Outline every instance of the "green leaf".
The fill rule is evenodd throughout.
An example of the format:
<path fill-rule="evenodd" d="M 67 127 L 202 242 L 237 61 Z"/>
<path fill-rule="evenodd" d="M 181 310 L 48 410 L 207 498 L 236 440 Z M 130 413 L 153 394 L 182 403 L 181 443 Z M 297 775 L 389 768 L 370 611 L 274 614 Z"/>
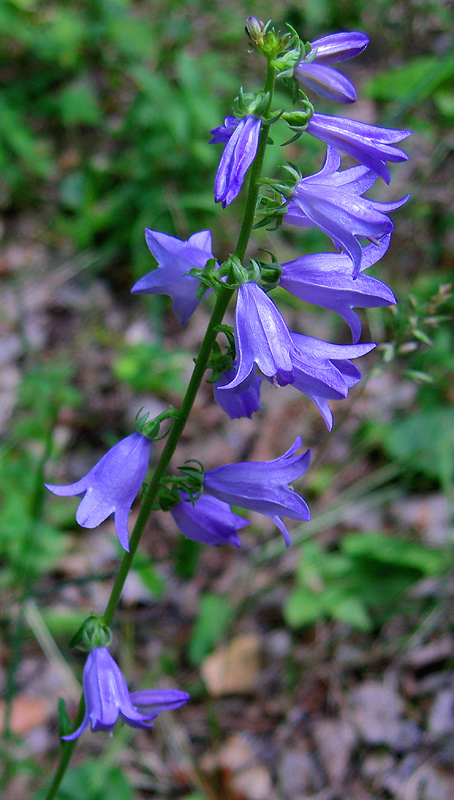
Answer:
<path fill-rule="evenodd" d="M 374 627 L 371 619 L 366 610 L 364 602 L 360 599 L 351 595 L 345 594 L 344 596 L 338 597 L 337 601 L 332 610 L 333 618 L 354 628 L 364 631 L 369 631 Z"/>
<path fill-rule="evenodd" d="M 299 588 L 290 593 L 284 608 L 284 616 L 287 623 L 292 627 L 297 627 L 315 623 L 325 615 L 325 605 L 322 593 L 316 593 L 307 588 Z"/>
<path fill-rule="evenodd" d="M 211 594 L 206 594 L 201 597 L 197 616 L 190 641 L 188 647 L 188 654 L 191 664 L 195 666 L 199 666 L 205 657 L 223 637 L 233 616 L 232 608 L 226 599 L 220 596 Z"/>
<path fill-rule="evenodd" d="M 383 441 L 385 448 L 391 457 L 411 469 L 421 471 L 431 477 L 441 479 L 442 473 L 446 470 L 449 476 L 454 476 L 454 409 L 446 406 L 425 411 L 419 412 L 395 422 L 384 431 Z"/>

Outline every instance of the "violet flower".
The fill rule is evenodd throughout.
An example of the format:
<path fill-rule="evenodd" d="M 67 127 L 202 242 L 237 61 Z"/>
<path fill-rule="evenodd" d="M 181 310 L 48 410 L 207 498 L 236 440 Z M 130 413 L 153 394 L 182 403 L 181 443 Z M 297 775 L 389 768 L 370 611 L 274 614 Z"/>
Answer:
<path fill-rule="evenodd" d="M 61 738 L 67 741 L 72 741 L 82 734 L 90 722 L 92 731 L 111 731 L 119 717 L 130 726 L 136 728 L 148 728 L 153 726 L 151 721 L 161 711 L 177 708 L 189 700 L 187 693 L 174 690 L 144 691 L 130 694 L 124 676 L 106 647 L 98 647 L 90 651 L 86 662 L 83 675 L 83 688 L 86 708 L 84 718 L 80 726 L 72 733 Z M 139 708 L 144 708 L 144 714 Z"/>
<path fill-rule="evenodd" d="M 349 256 L 343 253 L 324 253 L 304 256 L 282 264 L 282 272 L 279 285 L 286 290 L 303 301 L 327 308 L 339 314 L 350 327 L 354 343 L 358 342 L 361 334 L 361 322 L 353 307 L 369 308 L 389 305 L 397 302 L 391 290 L 382 282 L 372 277 L 361 274 L 354 280 L 352 276 L 351 263 Z M 360 268 L 361 272 L 376 263 L 388 249 L 391 235 L 387 234 L 376 244 L 371 244 L 362 249 Z"/>
<path fill-rule="evenodd" d="M 90 471 L 80 481 L 64 486 L 46 484 L 47 488 L 56 495 L 65 497 L 75 495 L 83 497 L 76 514 L 76 520 L 82 527 L 95 528 L 110 516 L 114 515 L 115 528 L 121 545 L 127 551 L 129 550 L 128 519 L 132 504 L 140 489 L 146 474 L 150 458 L 151 440 L 136 431 L 112 447 Z"/>
<path fill-rule="evenodd" d="M 350 388 L 360 380 L 361 374 L 359 370 L 349 359 L 364 355 L 372 350 L 376 345 L 372 343 L 349 345 L 340 345 L 329 343 L 301 334 L 291 333 L 292 338 L 297 349 L 297 355 L 293 354 L 294 372 L 294 380 L 293 387 L 301 391 L 309 397 L 319 410 L 329 430 L 332 428 L 333 418 L 331 410 L 328 404 L 328 399 L 340 399 L 346 397 Z"/>
<path fill-rule="evenodd" d="M 330 100 L 346 103 L 356 102 L 357 96 L 356 89 L 348 78 L 344 75 L 326 64 L 350 59 L 363 51 L 369 42 L 368 36 L 360 32 L 343 32 L 322 37 L 311 42 L 311 50 L 304 60 L 298 63 L 294 70 L 294 77 L 307 86 L 318 95 Z"/>
<path fill-rule="evenodd" d="M 224 372 L 219 380 L 213 384 L 215 399 L 221 407 L 229 416 L 231 420 L 243 417 L 251 418 L 253 413 L 262 408 L 260 398 L 261 378 L 252 372 L 249 377 L 242 383 L 241 387 L 228 391 L 220 391 L 220 389 L 232 381 L 236 373 L 235 368 Z M 237 362 L 234 362 L 234 368 Z"/>
<path fill-rule="evenodd" d="M 330 237 L 336 246 L 345 250 L 353 264 L 353 277 L 357 276 L 361 268 L 362 249 L 358 238 L 364 238 L 375 242 L 393 230 L 394 225 L 386 213 L 398 208 L 406 202 L 408 195 L 398 201 L 391 203 L 380 203 L 360 196 L 376 182 L 377 174 L 363 165 L 339 171 L 341 160 L 339 153 L 332 147 L 328 146 L 324 164 L 320 172 L 302 179 L 295 187 L 284 218 L 286 222 L 300 226 L 316 226 Z"/>
<path fill-rule="evenodd" d="M 248 521 L 233 513 L 228 504 L 214 497 L 203 495 L 192 503 L 188 495 L 181 493 L 183 500 L 171 509 L 171 513 L 179 529 L 184 536 L 194 541 L 209 545 L 219 546 L 226 543 L 241 547 L 241 542 L 236 532 L 247 525 Z"/>
<path fill-rule="evenodd" d="M 241 392 L 257 366 L 265 376 L 276 381 L 281 385 L 293 382 L 293 368 L 291 353 L 295 347 L 284 319 L 273 302 L 257 283 L 247 282 L 238 287 L 234 332 L 236 351 L 238 364 L 234 378 L 226 385 L 218 386 L 218 391 L 223 392 L 239 387 Z"/>
<path fill-rule="evenodd" d="M 206 230 L 195 233 L 186 241 L 177 238 L 164 233 L 146 229 L 145 234 L 148 247 L 158 263 L 158 267 L 138 280 L 131 290 L 132 293 L 145 294 L 166 294 L 171 296 L 173 300 L 173 308 L 181 324 L 185 324 L 200 303 L 197 297 L 197 291 L 200 284 L 198 279 L 188 274 L 192 268 L 203 269 L 209 259 L 213 259 L 211 232 Z"/>
<path fill-rule="evenodd" d="M 232 505 L 258 512 L 270 518 L 279 528 L 288 547 L 291 543 L 288 531 L 280 515 L 299 520 L 310 520 L 310 512 L 305 500 L 288 486 L 289 483 L 301 477 L 308 468 L 310 460 L 310 450 L 297 456 L 293 455 L 302 445 L 302 438 L 298 436 L 291 448 L 279 458 L 263 462 L 241 462 L 227 465 L 205 472 L 204 489 L 207 494 Z"/>
<path fill-rule="evenodd" d="M 262 120 L 252 115 L 248 115 L 239 120 L 234 117 L 227 117 L 224 125 L 210 131 L 213 135 L 210 143 L 226 143 L 218 168 L 215 180 L 215 202 L 222 202 L 223 208 L 232 203 L 239 193 L 242 187 L 246 173 L 256 156 L 261 128 Z"/>
<path fill-rule="evenodd" d="M 401 162 L 408 159 L 407 154 L 399 148 L 391 146 L 411 135 L 412 131 L 406 130 L 390 129 L 336 116 L 314 113 L 307 126 L 306 132 L 329 145 L 348 154 L 361 163 L 373 170 L 384 179 L 386 183 L 390 183 L 390 173 L 385 162 Z"/>

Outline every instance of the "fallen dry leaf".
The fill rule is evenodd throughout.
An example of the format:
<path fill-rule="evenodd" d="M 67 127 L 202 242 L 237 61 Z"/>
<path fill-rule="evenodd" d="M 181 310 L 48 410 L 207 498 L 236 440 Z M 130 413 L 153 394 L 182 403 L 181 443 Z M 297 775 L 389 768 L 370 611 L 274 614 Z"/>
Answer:
<path fill-rule="evenodd" d="M 44 723 L 55 710 L 54 704 L 49 700 L 32 697 L 25 695 L 19 695 L 13 700 L 10 726 L 12 731 L 19 736 L 27 733 L 34 728 Z M 0 732 L 3 732 L 6 704 L 3 700 L 0 704 Z"/>
<path fill-rule="evenodd" d="M 247 694 L 255 688 L 260 667 L 261 638 L 254 634 L 241 634 L 233 639 L 228 645 L 219 648 L 204 660 L 201 669 L 202 675 L 207 685 L 209 693 L 214 696 L 219 696 L 231 694 Z"/>

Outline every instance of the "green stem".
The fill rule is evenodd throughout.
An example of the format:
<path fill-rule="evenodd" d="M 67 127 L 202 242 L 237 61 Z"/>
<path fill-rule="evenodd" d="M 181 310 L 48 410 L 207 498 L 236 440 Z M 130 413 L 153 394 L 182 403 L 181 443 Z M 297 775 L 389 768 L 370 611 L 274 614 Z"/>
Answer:
<path fill-rule="evenodd" d="M 167 471 L 187 422 L 198 391 L 202 382 L 218 331 L 218 326 L 222 323 L 224 315 L 235 290 L 225 286 L 218 294 L 213 312 L 205 334 L 181 408 L 174 420 L 163 450 L 143 500 L 137 520 L 130 538 L 130 550 L 124 554 L 103 618 L 104 624 L 110 626 L 118 606 L 123 588 L 144 530 L 155 503 L 161 481 Z M 260 185 L 260 179 L 268 136 L 269 125 L 262 125 L 256 157 L 252 165 L 244 214 L 236 248 L 234 254 L 243 261 L 253 224 Z M 58 768 L 45 800 L 53 800 L 69 764 L 76 742 L 65 742 L 62 747 L 62 754 Z M 270 114 L 275 78 L 275 69 L 268 64 L 265 92 L 269 92 L 270 96 L 266 114 Z M 82 704 L 80 705 L 75 726 L 80 725 Z M 227 283 L 233 282 L 233 275 L 228 275 Z"/>

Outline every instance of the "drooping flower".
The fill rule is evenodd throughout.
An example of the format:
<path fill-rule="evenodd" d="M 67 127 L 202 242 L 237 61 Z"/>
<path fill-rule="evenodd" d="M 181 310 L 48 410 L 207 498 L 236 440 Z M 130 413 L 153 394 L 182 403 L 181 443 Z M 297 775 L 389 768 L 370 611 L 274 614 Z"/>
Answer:
<path fill-rule="evenodd" d="M 251 418 L 253 413 L 262 408 L 260 398 L 261 378 L 252 371 L 249 377 L 242 383 L 241 387 L 230 391 L 220 391 L 220 389 L 230 383 L 234 378 L 236 373 L 235 369 L 231 369 L 224 372 L 219 380 L 214 383 L 214 395 L 215 399 L 221 407 L 229 416 L 231 420 L 243 417 L 247 417 Z"/>
<path fill-rule="evenodd" d="M 311 50 L 304 60 L 298 63 L 294 70 L 294 77 L 317 94 L 327 99 L 345 103 L 355 102 L 357 98 L 356 89 L 348 78 L 338 71 L 325 65 L 349 59 L 362 52 L 370 41 L 367 36 L 360 32 L 341 32 L 325 36 L 311 42 Z"/>
<path fill-rule="evenodd" d="M 293 382 L 293 368 L 291 353 L 295 347 L 284 319 L 273 302 L 257 283 L 249 282 L 238 286 L 234 333 L 238 366 L 234 378 L 228 383 L 217 388 L 220 393 L 239 387 L 243 390 L 245 382 L 258 367 L 266 377 L 277 380 L 282 385 Z"/>
<path fill-rule="evenodd" d="M 119 717 L 131 727 L 140 728 L 152 728 L 152 721 L 159 712 L 179 707 L 190 699 L 188 694 L 174 690 L 149 691 L 129 693 L 124 676 L 106 647 L 98 647 L 90 651 L 86 662 L 83 675 L 83 688 L 86 708 L 84 718 L 80 726 L 73 733 L 62 737 L 65 741 L 71 741 L 79 737 L 91 722 L 92 731 L 111 731 Z M 144 708 L 145 713 L 139 709 Z"/>
<path fill-rule="evenodd" d="M 209 259 L 213 259 L 211 232 L 206 230 L 195 233 L 186 241 L 163 233 L 146 229 L 145 235 L 148 248 L 158 263 L 158 267 L 138 280 L 131 290 L 132 293 L 145 294 L 166 294 L 172 297 L 174 310 L 181 324 L 185 324 L 198 306 L 197 291 L 200 281 L 187 273 L 193 268 L 203 269 Z"/>
<path fill-rule="evenodd" d="M 374 343 L 345 345 L 340 345 L 329 343 L 301 334 L 291 333 L 292 338 L 297 349 L 292 358 L 294 365 L 294 378 L 293 387 L 307 395 L 318 408 L 329 430 L 332 428 L 333 418 L 331 410 L 328 404 L 328 399 L 340 399 L 346 397 L 350 388 L 360 380 L 361 374 L 359 370 L 349 359 L 362 356 L 369 352 L 376 346 Z"/>
<path fill-rule="evenodd" d="M 363 271 L 380 260 L 388 248 L 391 236 L 387 234 L 376 244 L 371 244 L 362 249 L 360 268 L 361 272 L 355 280 L 352 276 L 351 259 L 345 253 L 327 253 L 307 255 L 283 264 L 280 282 L 280 286 L 303 301 L 327 308 L 339 314 L 349 324 L 354 342 L 358 342 L 361 334 L 361 322 L 353 307 L 369 308 L 389 305 L 397 302 L 391 290 L 382 282 L 372 277 L 364 275 Z"/>
<path fill-rule="evenodd" d="M 219 546 L 223 544 L 231 544 L 241 548 L 241 542 L 236 532 L 250 523 L 246 520 L 233 513 L 228 504 L 214 497 L 203 495 L 192 503 L 188 495 L 181 492 L 182 501 L 171 509 L 171 513 L 179 529 L 184 536 L 192 540 L 208 545 Z"/>
<path fill-rule="evenodd" d="M 398 201 L 391 203 L 381 203 L 360 196 L 376 182 L 377 174 L 363 165 L 339 171 L 341 160 L 339 153 L 332 147 L 328 146 L 324 164 L 320 172 L 302 179 L 295 187 L 284 220 L 298 226 L 316 226 L 330 237 L 336 246 L 344 249 L 352 261 L 354 278 L 358 275 L 361 267 L 362 248 L 358 238 L 364 238 L 375 242 L 392 231 L 394 226 L 387 213 L 398 208 L 406 202 L 408 195 Z"/>
<path fill-rule="evenodd" d="M 152 441 L 145 436 L 135 432 L 112 447 L 90 471 L 80 481 L 64 486 L 47 484 L 47 488 L 56 495 L 65 497 L 75 495 L 83 497 L 76 514 L 76 520 L 82 527 L 95 528 L 110 516 L 114 515 L 115 528 L 121 545 L 127 551 L 129 550 L 128 519 L 132 504 L 142 485 L 148 466 Z"/>
<path fill-rule="evenodd" d="M 302 438 L 298 436 L 291 448 L 279 458 L 263 462 L 241 462 L 227 465 L 205 472 L 204 489 L 206 493 L 228 504 L 258 512 L 270 518 L 280 528 L 287 546 L 291 543 L 288 531 L 280 515 L 299 520 L 310 520 L 310 512 L 305 500 L 288 485 L 303 475 L 309 466 L 310 458 L 310 450 L 297 456 L 293 455 L 302 445 Z"/>
<path fill-rule="evenodd" d="M 401 162 L 408 159 L 407 154 L 399 148 L 392 146 L 395 142 L 399 142 L 411 135 L 412 131 L 392 129 L 371 125 L 355 120 L 329 115 L 314 113 L 306 127 L 306 132 L 329 145 L 350 155 L 364 165 L 378 174 L 388 183 L 390 182 L 390 174 L 386 162 Z"/>
<path fill-rule="evenodd" d="M 213 137 L 209 143 L 226 143 L 218 168 L 215 180 L 215 202 L 222 202 L 223 208 L 232 203 L 239 193 L 242 187 L 246 173 L 256 156 L 261 128 L 262 120 L 252 115 L 248 115 L 239 120 L 234 117 L 227 117 L 224 125 L 212 130 Z"/>

